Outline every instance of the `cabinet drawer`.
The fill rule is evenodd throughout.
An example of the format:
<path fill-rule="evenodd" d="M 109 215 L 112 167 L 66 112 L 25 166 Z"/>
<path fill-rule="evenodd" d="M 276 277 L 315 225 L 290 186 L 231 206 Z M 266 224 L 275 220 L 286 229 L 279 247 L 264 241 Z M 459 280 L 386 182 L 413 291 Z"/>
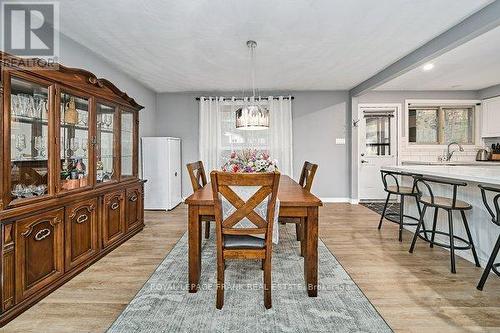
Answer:
<path fill-rule="evenodd" d="M 15 269 L 16 291 L 16 301 L 19 302 L 24 299 L 35 293 L 63 275 L 64 269 L 64 249 L 63 238 L 64 232 L 63 227 L 64 209 L 60 208 L 23 219 L 17 221 L 15 244 L 15 249 L 16 253 L 15 257 L 16 265 Z"/>
<path fill-rule="evenodd" d="M 65 267 L 67 271 L 86 261 L 98 253 L 99 247 L 98 239 L 97 216 L 97 199 L 95 198 L 66 207 L 65 230 Z"/>
<path fill-rule="evenodd" d="M 125 191 L 122 190 L 106 194 L 103 199 L 102 224 L 102 234 L 103 246 L 106 247 L 119 240 L 124 235 L 126 230 L 125 221 Z"/>
<path fill-rule="evenodd" d="M 126 192 L 126 213 L 125 217 L 126 223 L 126 227 L 127 231 L 128 231 L 142 224 L 143 197 L 142 186 L 138 185 L 127 189 Z"/>

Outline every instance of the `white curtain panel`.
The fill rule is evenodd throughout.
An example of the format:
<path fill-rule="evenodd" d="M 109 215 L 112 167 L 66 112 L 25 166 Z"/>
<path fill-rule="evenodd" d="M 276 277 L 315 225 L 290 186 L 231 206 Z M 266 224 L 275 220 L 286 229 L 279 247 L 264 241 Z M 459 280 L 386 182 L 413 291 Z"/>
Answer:
<path fill-rule="evenodd" d="M 240 100 L 234 98 L 225 100 L 221 97 L 201 97 L 199 107 L 199 157 L 203 162 L 207 171 L 219 169 L 227 160 L 231 151 L 239 151 L 247 149 L 269 150 L 270 158 L 278 160 L 278 167 L 281 173 L 291 176 L 293 175 L 292 162 L 292 128 L 291 99 L 282 97 L 276 98 L 271 97 L 255 101 L 270 109 L 270 126 L 268 130 L 262 131 L 242 131 L 235 128 L 235 113 L 236 109 L 248 103 L 248 98 Z"/>
<path fill-rule="evenodd" d="M 292 102 L 291 98 L 284 98 L 281 96 L 277 99 L 270 97 L 268 98 L 269 102 L 270 113 L 269 144 L 270 156 L 278 161 L 278 168 L 281 173 L 293 177 L 293 157 L 292 153 L 293 149 L 292 134 Z"/>
<path fill-rule="evenodd" d="M 219 140 L 221 128 L 221 104 L 224 100 L 222 98 L 212 97 L 201 97 L 199 107 L 199 158 L 204 164 L 207 173 L 209 173 L 213 170 L 219 169 L 218 160 L 221 153 L 221 145 Z"/>

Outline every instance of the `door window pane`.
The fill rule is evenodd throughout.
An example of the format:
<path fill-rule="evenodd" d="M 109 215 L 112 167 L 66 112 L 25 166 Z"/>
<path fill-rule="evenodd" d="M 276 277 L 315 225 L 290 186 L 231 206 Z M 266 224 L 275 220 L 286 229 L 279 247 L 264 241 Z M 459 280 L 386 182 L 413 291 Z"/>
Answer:
<path fill-rule="evenodd" d="M 387 156 L 391 155 L 391 144 L 390 140 L 391 136 L 390 129 L 390 123 L 391 117 L 387 115 L 372 115 L 368 116 L 365 116 L 366 129 L 365 152 L 366 156 Z"/>
<path fill-rule="evenodd" d="M 463 108 L 461 109 L 444 109 L 444 117 L 445 121 L 444 126 L 444 137 L 445 143 L 453 142 L 457 142 L 463 144 L 472 144 L 474 141 L 474 121 L 473 112 L 471 108 Z"/>
<path fill-rule="evenodd" d="M 123 111 L 121 115 L 121 176 L 133 176 L 133 153 L 134 131 L 134 116 L 133 112 L 127 111 Z"/>
<path fill-rule="evenodd" d="M 97 119 L 96 154 L 96 179 L 97 183 L 109 182 L 115 178 L 115 169 L 114 171 L 115 159 L 114 133 L 115 123 L 115 107 L 110 106 L 99 103 L 96 104 L 97 111 Z"/>
<path fill-rule="evenodd" d="M 47 194 L 48 177 L 48 87 L 17 78 L 11 78 L 11 108 L 10 112 L 11 120 L 11 170 L 10 174 L 11 178 L 11 192 L 13 199 L 30 198 Z"/>
<path fill-rule="evenodd" d="M 89 157 L 89 104 L 88 99 L 82 98 L 65 93 L 61 93 L 60 116 L 60 161 L 61 165 L 60 182 L 60 189 L 64 191 L 84 187 L 89 185 L 88 175 Z"/>

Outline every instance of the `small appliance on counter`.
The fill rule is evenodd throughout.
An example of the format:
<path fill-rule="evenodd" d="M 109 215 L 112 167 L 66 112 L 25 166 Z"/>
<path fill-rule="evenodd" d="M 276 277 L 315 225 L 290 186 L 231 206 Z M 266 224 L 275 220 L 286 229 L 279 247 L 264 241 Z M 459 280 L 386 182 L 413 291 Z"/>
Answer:
<path fill-rule="evenodd" d="M 491 149 L 491 160 L 496 161 L 500 161 L 500 143 L 495 143 L 497 144 L 492 144 Z"/>
<path fill-rule="evenodd" d="M 476 161 L 489 161 L 491 157 L 490 151 L 489 153 L 486 149 L 479 149 L 476 156 Z"/>

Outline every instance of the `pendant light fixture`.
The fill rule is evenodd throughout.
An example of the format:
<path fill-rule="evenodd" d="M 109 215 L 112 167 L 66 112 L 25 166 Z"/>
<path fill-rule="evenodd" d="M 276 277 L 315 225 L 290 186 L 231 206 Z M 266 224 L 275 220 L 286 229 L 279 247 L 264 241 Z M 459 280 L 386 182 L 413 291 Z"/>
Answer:
<path fill-rule="evenodd" d="M 251 64 L 252 97 L 250 99 L 249 104 L 242 107 L 236 110 L 236 128 L 242 130 L 263 130 L 269 128 L 269 110 L 255 101 L 255 57 L 254 53 L 257 43 L 250 39 L 246 44 L 250 50 Z"/>

